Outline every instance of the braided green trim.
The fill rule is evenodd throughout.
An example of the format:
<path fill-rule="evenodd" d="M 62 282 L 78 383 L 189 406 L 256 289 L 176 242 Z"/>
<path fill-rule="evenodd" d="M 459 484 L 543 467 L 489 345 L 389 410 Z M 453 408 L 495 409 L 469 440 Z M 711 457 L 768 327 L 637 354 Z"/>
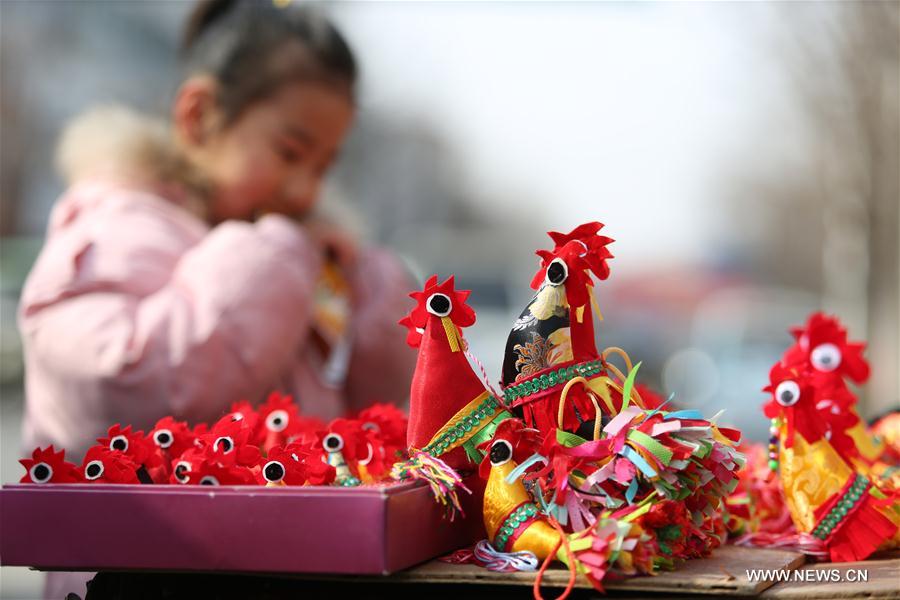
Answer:
<path fill-rule="evenodd" d="M 506 546 L 518 527 L 525 522 L 532 519 L 537 515 L 538 509 L 534 504 L 523 504 L 511 513 L 504 521 L 497 531 L 494 541 L 494 547 L 501 551 L 506 551 Z"/>
<path fill-rule="evenodd" d="M 496 412 L 502 405 L 499 399 L 490 396 L 461 420 L 458 424 L 422 450 L 435 457 L 439 457 L 458 441 L 466 440 L 483 427 L 482 422 L 489 418 L 493 419 Z"/>
<path fill-rule="evenodd" d="M 599 359 L 557 369 L 509 387 L 504 390 L 504 397 L 508 403 L 521 399 L 542 391 L 559 386 L 563 386 L 572 379 L 579 376 L 587 377 L 603 371 L 602 361 Z"/>
<path fill-rule="evenodd" d="M 870 481 L 863 475 L 857 474 L 855 480 L 841 499 L 820 522 L 813 532 L 814 536 L 819 539 L 824 540 L 828 538 L 834 530 L 838 528 L 846 516 L 860 500 L 865 493 Z"/>

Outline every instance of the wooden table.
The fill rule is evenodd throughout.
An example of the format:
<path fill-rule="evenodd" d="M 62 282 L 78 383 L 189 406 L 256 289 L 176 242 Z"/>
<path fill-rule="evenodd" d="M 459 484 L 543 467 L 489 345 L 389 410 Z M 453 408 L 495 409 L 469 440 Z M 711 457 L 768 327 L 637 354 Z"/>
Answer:
<path fill-rule="evenodd" d="M 163 573 L 100 573 L 86 600 L 165 598 L 173 599 L 206 597 L 224 600 L 250 598 L 273 600 L 285 598 L 413 598 L 429 600 L 482 598 L 527 600 L 532 597 L 534 573 L 497 573 L 472 565 L 455 565 L 435 560 L 406 571 L 385 577 L 362 577 Z M 650 598 L 654 599 L 719 595 L 742 597 L 807 599 L 812 598 L 900 598 L 900 553 L 885 554 L 861 563 L 806 563 L 803 555 L 788 551 L 755 549 L 726 546 L 715 551 L 712 557 L 684 562 L 674 571 L 651 577 L 636 577 L 606 584 L 607 597 Z M 773 581 L 749 581 L 747 569 L 783 569 L 789 572 L 836 570 L 842 578 L 859 569 L 868 570 L 867 582 L 794 581 L 777 583 Z M 556 598 L 569 581 L 568 570 L 553 568 L 544 575 L 542 593 L 545 598 Z M 601 597 L 583 578 L 578 578 L 571 598 L 594 598 Z M 823 576 L 803 575 L 811 579 Z"/>

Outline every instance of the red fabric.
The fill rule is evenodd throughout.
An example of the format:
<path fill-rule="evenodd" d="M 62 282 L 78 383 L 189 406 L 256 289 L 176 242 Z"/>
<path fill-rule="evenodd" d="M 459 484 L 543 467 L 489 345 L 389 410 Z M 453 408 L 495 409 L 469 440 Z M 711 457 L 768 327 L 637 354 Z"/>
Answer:
<path fill-rule="evenodd" d="M 20 483 L 74 483 L 81 480 L 76 465 L 64 460 L 65 450 L 56 451 L 52 445 L 45 449 L 38 448 L 33 451 L 31 459 L 20 459 L 20 464 L 26 469 L 26 474 L 21 478 Z M 42 463 L 52 471 L 50 478 L 45 481 L 34 481 L 31 476 L 31 468 Z"/>
<path fill-rule="evenodd" d="M 863 383 L 868 379 L 870 368 L 862 353 L 865 347 L 864 342 L 848 342 L 846 329 L 837 318 L 818 312 L 810 316 L 805 326 L 791 328 L 791 332 L 797 342 L 785 352 L 784 359 L 787 364 L 806 363 L 812 368 L 811 355 L 816 348 L 824 344 L 833 344 L 839 349 L 841 358 L 839 366 L 833 370 L 824 372 L 836 379 L 846 376 L 857 384 Z"/>
<path fill-rule="evenodd" d="M 486 481 L 489 477 L 492 466 L 490 458 L 490 449 L 497 440 L 504 440 L 509 442 L 513 450 L 511 459 L 519 465 L 540 449 L 542 440 L 540 432 L 532 428 L 528 428 L 522 420 L 515 418 L 508 418 L 499 423 L 492 439 L 482 443 L 478 447 L 485 454 L 479 466 L 479 476 Z"/>
<path fill-rule="evenodd" d="M 168 469 L 164 457 L 159 453 L 153 441 L 144 435 L 143 431 L 133 431 L 131 424 L 123 428 L 120 424 L 115 424 L 108 429 L 107 437 L 96 439 L 99 444 L 113 451 L 112 440 L 118 436 L 124 436 L 127 440 L 128 448 L 124 451 L 139 467 L 143 466 L 154 483 L 164 483 L 168 477 Z"/>
<path fill-rule="evenodd" d="M 270 448 L 284 445 L 308 432 L 312 432 L 324 428 L 324 424 L 319 418 L 302 416 L 298 406 L 290 395 L 282 394 L 276 391 L 271 393 L 264 404 L 259 407 L 255 424 L 253 439 L 260 445 L 263 452 L 268 452 Z"/>
<path fill-rule="evenodd" d="M 389 462 L 398 461 L 406 447 L 406 440 L 408 425 L 408 416 L 396 406 L 382 403 L 377 403 L 359 412 L 358 419 L 363 422 L 364 428 L 378 434 L 383 441 L 385 455 Z"/>
<path fill-rule="evenodd" d="M 798 430 L 809 443 L 825 438 L 828 430 L 824 416 L 816 407 L 817 402 L 838 393 L 837 389 L 830 389 L 814 386 L 814 381 L 808 370 L 802 370 L 797 366 L 789 366 L 779 362 L 774 365 L 770 371 L 770 385 L 762 390 L 772 394 L 772 399 L 764 405 L 764 413 L 769 418 L 783 417 L 786 427 L 784 446 L 789 448 L 793 446 L 794 432 Z M 786 381 L 794 381 L 800 390 L 800 398 L 791 406 L 784 406 L 777 401 L 774 396 L 779 385 Z"/>
<path fill-rule="evenodd" d="M 435 276 L 428 280 L 423 291 L 410 294 L 417 302 L 417 306 L 400 323 L 410 328 L 410 342 L 419 348 L 418 358 L 410 389 L 410 409 L 407 445 L 411 448 L 423 448 L 442 427 L 462 408 L 486 391 L 486 387 L 472 369 L 462 348 L 457 352 L 452 351 L 442 319 L 426 310 L 426 301 L 433 293 L 443 293 L 452 300 L 452 309 L 448 317 L 458 329 L 473 324 L 476 318 L 473 310 L 464 303 L 469 291 L 456 291 L 453 286 L 453 277 L 439 285 Z M 457 449 L 440 458 L 453 468 L 458 469 L 466 466 L 468 462 L 463 449 Z M 420 335 L 416 329 L 425 329 Z"/>
<path fill-rule="evenodd" d="M 542 431 L 549 431 L 558 428 L 558 414 L 561 392 L 560 388 L 534 401 L 524 403 L 520 405 L 526 424 Z M 569 390 L 566 397 L 563 418 L 563 430 L 575 432 L 583 422 L 593 423 L 595 416 L 595 408 L 584 386 L 576 383 Z M 613 415 L 618 413 L 621 409 L 622 402 L 621 393 L 611 387 L 610 392 L 611 400 L 614 410 Z M 608 412 L 605 402 L 598 398 L 598 404 L 602 412 Z"/>
<path fill-rule="evenodd" d="M 591 272 L 600 280 L 606 280 L 610 273 L 607 261 L 614 257 L 606 246 L 614 241 L 608 237 L 597 234 L 604 224 L 597 222 L 591 222 L 580 225 L 567 234 L 556 232 L 547 232 L 556 245 L 552 251 L 538 250 L 537 254 L 541 259 L 541 266 L 531 282 L 532 289 L 538 289 L 544 284 L 548 266 L 557 259 L 565 263 L 568 270 L 568 277 L 564 283 L 567 301 L 570 308 L 571 336 L 574 359 L 579 362 L 596 359 L 598 355 L 595 345 L 592 309 L 589 293 L 589 286 L 593 286 Z M 581 306 L 584 310 L 581 323 L 577 320 L 575 312 Z"/>
<path fill-rule="evenodd" d="M 877 502 L 870 494 L 866 493 L 862 500 L 863 504 L 851 514 L 847 516 L 843 524 L 835 531 L 827 542 L 830 557 L 833 562 L 847 562 L 860 561 L 865 559 L 878 549 L 880 545 L 893 536 L 897 530 L 897 526 L 880 512 L 876 506 Z"/>
<path fill-rule="evenodd" d="M 794 431 L 800 432 L 808 442 L 812 443 L 820 439 L 826 438 L 844 460 L 863 459 L 853 438 L 845 432 L 860 422 L 856 413 L 850 410 L 856 399 L 842 382 L 830 377 L 824 377 L 819 373 L 801 364 L 790 366 L 778 362 L 770 371 L 770 385 L 763 390 L 773 394 L 773 399 L 763 407 L 767 417 L 771 418 L 783 416 L 787 427 L 785 446 L 792 447 Z M 796 382 L 800 389 L 800 398 L 795 405 L 788 407 L 783 406 L 774 399 L 774 393 L 780 383 L 788 380 Z M 826 404 L 835 406 L 835 411 L 823 408 Z"/>
<path fill-rule="evenodd" d="M 82 465 L 79 471 L 80 476 L 86 483 L 112 483 L 139 484 L 140 482 L 137 476 L 137 471 L 140 466 L 127 454 L 117 451 L 110 451 L 106 446 L 94 446 L 87 451 Z M 102 474 L 94 479 L 86 479 L 85 470 L 93 461 L 99 461 L 102 465 Z"/>
<path fill-rule="evenodd" d="M 573 241 L 578 241 L 585 245 L 585 258 L 590 268 L 601 281 L 607 279 L 610 273 L 607 260 L 614 257 L 606 247 L 615 240 L 598 234 L 604 226 L 601 222 L 590 222 L 580 225 L 567 234 L 552 231 L 548 233 L 558 249 Z"/>

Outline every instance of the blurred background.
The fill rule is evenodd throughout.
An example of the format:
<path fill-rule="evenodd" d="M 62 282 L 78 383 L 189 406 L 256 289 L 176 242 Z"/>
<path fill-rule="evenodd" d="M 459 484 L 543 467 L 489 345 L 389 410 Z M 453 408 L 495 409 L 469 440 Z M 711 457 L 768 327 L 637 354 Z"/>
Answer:
<path fill-rule="evenodd" d="M 509 326 L 530 298 L 528 283 L 538 263 L 533 250 L 548 246 L 547 229 L 567 230 L 584 221 L 600 219 L 613 239 L 612 277 L 597 288 L 605 319 L 598 332 L 600 346 L 621 346 L 643 364 L 642 379 L 685 406 L 696 406 L 742 428 L 750 439 L 763 439 L 767 425 L 760 411 L 768 370 L 791 341 L 786 329 L 820 308 L 840 315 L 854 339 L 867 339 L 873 377 L 861 392 L 861 412 L 870 418 L 900 404 L 900 275 L 898 170 L 900 41 L 899 3 L 561 3 L 337 2 L 322 4 L 352 43 L 362 67 L 359 119 L 326 194 L 355 206 L 369 238 L 403 253 L 419 276 L 456 273 L 460 286 L 471 289 L 479 323 L 466 332 L 474 351 L 496 379 Z M 117 102 L 164 116 L 178 77 L 176 48 L 188 1 L 2 1 L 0 14 L 2 199 L 0 226 L 2 482 L 17 480 L 23 372 L 15 315 L 20 288 L 40 247 L 50 209 L 63 187 L 53 168 L 53 149 L 62 125 L 89 106 Z M 3 570 L 7 594 L 26 593 L 34 580 Z"/>

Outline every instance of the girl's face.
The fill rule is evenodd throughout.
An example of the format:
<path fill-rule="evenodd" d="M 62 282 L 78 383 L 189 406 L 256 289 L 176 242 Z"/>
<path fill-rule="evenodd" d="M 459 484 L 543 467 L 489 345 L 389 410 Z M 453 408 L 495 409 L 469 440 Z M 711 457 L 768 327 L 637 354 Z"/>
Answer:
<path fill-rule="evenodd" d="M 248 106 L 235 121 L 224 127 L 213 128 L 211 133 L 198 137 L 191 142 L 189 152 L 213 188 L 209 208 L 211 221 L 218 222 L 229 219 L 250 220 L 265 212 L 275 212 L 301 217 L 308 213 L 317 199 L 323 178 L 334 161 L 352 122 L 354 107 L 348 95 L 337 88 L 323 83 L 303 81 L 285 84 L 273 94 Z"/>

